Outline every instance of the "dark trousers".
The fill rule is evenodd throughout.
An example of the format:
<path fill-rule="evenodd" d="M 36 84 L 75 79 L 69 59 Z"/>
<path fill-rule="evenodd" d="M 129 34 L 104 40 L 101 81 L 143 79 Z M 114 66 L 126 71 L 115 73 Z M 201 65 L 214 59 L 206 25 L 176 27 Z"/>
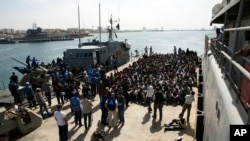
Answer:
<path fill-rule="evenodd" d="M 58 104 L 64 104 L 64 99 L 61 93 L 56 93 L 56 96 Z"/>
<path fill-rule="evenodd" d="M 84 122 L 85 128 L 86 129 L 90 128 L 91 126 L 91 121 L 92 113 L 91 112 L 89 113 L 83 113 Z"/>
<path fill-rule="evenodd" d="M 125 96 L 126 102 L 126 107 L 128 108 L 130 100 L 130 96 L 126 91 L 124 95 Z"/>
<path fill-rule="evenodd" d="M 51 93 L 49 92 L 50 93 L 45 93 L 46 99 L 47 97 L 48 105 L 51 106 Z"/>
<path fill-rule="evenodd" d="M 153 116 L 156 117 L 157 108 L 158 110 L 159 108 L 159 112 L 160 118 L 158 119 L 162 120 L 162 112 L 163 104 L 161 103 L 159 104 L 154 104 L 154 111 Z"/>
<path fill-rule="evenodd" d="M 95 84 L 91 84 L 91 91 L 92 97 L 95 97 L 96 95 L 96 91 L 97 85 Z"/>
<path fill-rule="evenodd" d="M 146 100 L 146 101 L 148 108 L 149 112 L 153 111 L 152 110 L 151 104 L 152 98 L 151 97 L 147 97 Z"/>
<path fill-rule="evenodd" d="M 21 103 L 21 99 L 20 99 L 19 95 L 17 96 L 13 96 L 14 98 L 14 103 L 16 104 Z"/>
<path fill-rule="evenodd" d="M 60 141 L 68 141 L 68 125 L 63 125 L 65 126 L 58 126 L 59 128 L 59 137 Z"/>
<path fill-rule="evenodd" d="M 187 119 L 189 122 L 190 113 L 192 105 L 190 104 L 186 104 L 186 102 L 183 106 L 181 114 L 182 112 L 183 116 L 186 110 L 187 110 Z"/>
<path fill-rule="evenodd" d="M 75 121 L 76 126 L 79 122 L 80 127 L 82 124 L 82 120 L 81 122 L 82 114 L 81 110 L 79 111 L 75 111 L 75 118 L 74 116 L 75 120 Z"/>
<path fill-rule="evenodd" d="M 34 96 L 30 96 L 26 98 L 28 99 L 27 100 L 29 104 L 30 109 L 32 107 L 34 107 L 36 106 L 36 102 L 34 98 Z"/>
<path fill-rule="evenodd" d="M 103 124 L 107 124 L 108 110 L 102 110 L 101 119 L 101 123 Z"/>
<path fill-rule="evenodd" d="M 122 107 L 118 107 L 118 115 L 120 122 L 124 123 L 125 121 L 124 116 L 124 112 L 125 110 L 123 105 Z"/>

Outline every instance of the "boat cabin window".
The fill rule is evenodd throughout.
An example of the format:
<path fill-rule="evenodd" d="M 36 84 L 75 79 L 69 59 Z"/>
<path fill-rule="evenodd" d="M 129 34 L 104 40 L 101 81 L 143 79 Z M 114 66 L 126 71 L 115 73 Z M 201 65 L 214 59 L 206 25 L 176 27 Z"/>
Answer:
<path fill-rule="evenodd" d="M 86 53 L 85 52 L 84 57 L 87 57 L 88 55 L 88 53 Z"/>
<path fill-rule="evenodd" d="M 89 53 L 89 57 L 92 57 L 92 53 Z"/>

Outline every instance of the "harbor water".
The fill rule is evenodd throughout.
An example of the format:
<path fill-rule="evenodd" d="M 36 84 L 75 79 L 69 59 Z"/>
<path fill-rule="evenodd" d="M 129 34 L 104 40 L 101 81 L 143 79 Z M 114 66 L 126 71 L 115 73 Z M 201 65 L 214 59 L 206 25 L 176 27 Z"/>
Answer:
<path fill-rule="evenodd" d="M 12 68 L 15 66 L 25 66 L 11 59 L 11 57 L 17 59 L 25 64 L 25 60 L 28 55 L 32 58 L 34 57 L 39 60 L 40 63 L 43 62 L 46 64 L 50 62 L 58 57 L 62 58 L 65 50 L 69 48 L 76 48 L 80 40 L 76 39 L 75 40 L 63 41 L 40 42 L 34 43 L 27 43 L 5 44 L 0 44 L 0 62 L 1 66 L 0 71 L 0 79 L 1 83 L 0 86 L 0 90 L 6 89 L 8 88 L 9 78 L 14 71 L 20 79 L 23 75 Z M 115 39 L 121 41 L 127 39 L 131 46 L 131 54 L 135 54 L 134 50 L 138 50 L 141 55 L 144 51 L 144 48 L 152 46 L 153 51 L 157 53 L 164 53 L 164 54 L 173 52 L 173 46 L 186 50 L 188 48 L 195 51 L 200 55 L 204 52 L 204 41 L 205 35 L 213 35 L 216 33 L 213 31 L 158 31 L 156 32 L 131 32 L 117 33 L 118 37 L 119 38 Z M 99 34 L 95 34 L 91 37 L 81 38 L 81 42 L 87 42 L 95 38 L 99 39 Z M 107 40 L 107 34 L 103 33 L 101 37 L 102 42 Z"/>

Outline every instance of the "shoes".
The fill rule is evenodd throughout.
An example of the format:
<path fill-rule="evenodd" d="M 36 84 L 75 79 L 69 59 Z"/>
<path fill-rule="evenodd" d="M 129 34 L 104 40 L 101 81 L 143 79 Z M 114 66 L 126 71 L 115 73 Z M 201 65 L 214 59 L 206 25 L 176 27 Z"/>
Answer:
<path fill-rule="evenodd" d="M 169 127 L 169 125 L 168 124 L 164 124 L 165 127 Z"/>
<path fill-rule="evenodd" d="M 164 134 L 167 130 L 167 128 L 164 128 Z"/>

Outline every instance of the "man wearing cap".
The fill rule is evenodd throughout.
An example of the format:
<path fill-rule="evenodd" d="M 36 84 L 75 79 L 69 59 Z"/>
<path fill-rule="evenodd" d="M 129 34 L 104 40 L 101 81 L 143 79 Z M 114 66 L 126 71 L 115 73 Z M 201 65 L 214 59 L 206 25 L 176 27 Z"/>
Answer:
<path fill-rule="evenodd" d="M 26 97 L 29 104 L 29 108 L 35 107 L 36 106 L 36 102 L 34 98 L 34 92 L 32 88 L 31 87 L 29 82 L 26 82 L 26 86 L 24 88 L 24 93 Z"/>

